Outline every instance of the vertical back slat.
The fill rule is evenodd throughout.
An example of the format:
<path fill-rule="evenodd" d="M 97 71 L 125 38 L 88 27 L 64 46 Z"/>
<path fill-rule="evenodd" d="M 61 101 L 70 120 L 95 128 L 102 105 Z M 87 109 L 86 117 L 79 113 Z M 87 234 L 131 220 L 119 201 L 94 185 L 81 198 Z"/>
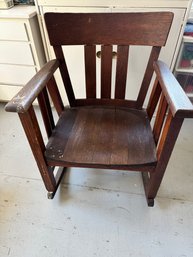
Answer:
<path fill-rule="evenodd" d="M 117 63 L 116 72 L 115 89 L 115 98 L 118 99 L 123 99 L 125 98 L 126 84 L 127 76 L 128 58 L 129 50 L 129 46 L 118 46 L 117 51 Z"/>
<path fill-rule="evenodd" d="M 38 101 L 42 115 L 42 116 L 44 123 L 45 127 L 48 137 L 50 137 L 55 126 L 54 121 L 50 104 L 49 99 L 46 88 L 44 88 L 40 94 L 38 96 Z"/>
<path fill-rule="evenodd" d="M 137 100 L 137 108 L 141 109 L 143 105 L 148 89 L 151 81 L 154 70 L 153 67 L 154 60 L 155 62 L 158 59 L 161 48 L 162 47 L 157 47 L 153 46 L 152 49 L 147 66 L 145 72 L 141 86 Z"/>
<path fill-rule="evenodd" d="M 107 46 L 108 45 L 102 45 L 101 48 L 101 98 L 111 98 L 111 85 L 112 67 L 112 47 L 111 45 Z"/>
<path fill-rule="evenodd" d="M 85 48 L 85 68 L 86 86 L 86 97 L 89 98 L 96 98 L 96 46 L 94 45 L 86 45 Z"/>
<path fill-rule="evenodd" d="M 75 101 L 75 97 L 71 82 L 67 67 L 64 57 L 63 53 L 62 48 L 61 46 L 54 46 L 54 51 L 57 59 L 59 60 L 60 64 L 59 68 L 60 70 L 63 81 L 67 95 L 69 102 L 71 106 L 74 106 Z"/>

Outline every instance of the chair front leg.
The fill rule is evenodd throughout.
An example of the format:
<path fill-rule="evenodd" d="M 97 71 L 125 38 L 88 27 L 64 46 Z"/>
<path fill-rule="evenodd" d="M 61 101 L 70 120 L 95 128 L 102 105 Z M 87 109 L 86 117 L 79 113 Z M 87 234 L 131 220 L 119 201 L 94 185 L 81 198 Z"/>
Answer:
<path fill-rule="evenodd" d="M 49 192 L 55 192 L 56 188 L 56 181 L 54 177 L 52 168 L 47 165 L 44 156 L 45 146 L 43 140 L 37 120 L 33 107 L 32 105 L 27 112 L 23 113 L 19 113 L 19 116 L 25 132 L 29 142 L 32 151 L 38 166 L 41 175 L 46 188 Z"/>
<path fill-rule="evenodd" d="M 171 112 L 169 111 L 166 121 L 163 128 L 157 149 L 157 155 L 158 161 L 154 171 L 151 173 L 142 173 L 146 197 L 147 198 L 148 206 L 153 206 L 154 204 L 154 199 L 156 196 L 158 191 L 165 172 L 168 163 L 174 147 L 177 138 L 184 119 L 183 118 L 179 118 L 173 117 Z"/>

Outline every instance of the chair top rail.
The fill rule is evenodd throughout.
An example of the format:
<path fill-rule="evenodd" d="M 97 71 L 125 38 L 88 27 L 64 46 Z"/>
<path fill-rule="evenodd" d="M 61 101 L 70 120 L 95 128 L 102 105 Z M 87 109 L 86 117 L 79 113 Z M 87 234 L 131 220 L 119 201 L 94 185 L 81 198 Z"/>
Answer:
<path fill-rule="evenodd" d="M 138 45 L 161 46 L 165 45 L 169 32 L 173 18 L 173 12 L 145 12 L 135 13 L 131 13 L 46 13 L 45 16 L 46 25 L 51 45 L 55 46 L 58 45 L 92 45 L 96 44 L 113 45 Z"/>

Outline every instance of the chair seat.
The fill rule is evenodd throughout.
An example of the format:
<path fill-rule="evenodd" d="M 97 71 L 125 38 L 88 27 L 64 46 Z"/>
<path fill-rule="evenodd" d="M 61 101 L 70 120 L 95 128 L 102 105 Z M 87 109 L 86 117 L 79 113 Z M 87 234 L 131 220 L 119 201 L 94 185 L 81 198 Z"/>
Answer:
<path fill-rule="evenodd" d="M 138 110 L 121 108 L 84 107 L 67 109 L 63 112 L 50 138 L 46 147 L 45 155 L 48 163 L 52 165 L 65 166 L 70 166 L 108 168 L 113 168 L 126 169 L 132 166 L 135 167 L 139 167 L 144 165 L 153 166 L 157 163 L 155 145 L 149 121 L 146 112 L 142 110 Z"/>

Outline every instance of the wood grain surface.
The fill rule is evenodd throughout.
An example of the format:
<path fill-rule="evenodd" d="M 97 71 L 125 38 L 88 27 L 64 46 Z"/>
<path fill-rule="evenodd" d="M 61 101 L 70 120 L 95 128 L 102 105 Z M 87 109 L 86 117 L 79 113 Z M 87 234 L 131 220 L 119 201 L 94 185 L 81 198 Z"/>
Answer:
<path fill-rule="evenodd" d="M 156 164 L 156 152 L 153 138 L 146 112 L 142 111 L 123 109 L 92 107 L 88 108 L 72 108 L 64 111 L 49 140 L 45 154 L 48 162 L 60 164 L 68 166 L 71 165 L 90 166 L 94 165 L 100 167 L 108 168 L 113 167 L 123 167 L 135 165 L 142 168 L 143 164 L 149 166 Z"/>
<path fill-rule="evenodd" d="M 72 13 L 45 13 L 45 19 L 49 37 L 51 45 L 64 45 L 105 44 L 136 45 L 140 45 L 161 46 L 165 45 L 173 17 L 173 13 L 169 12 L 145 12 L 143 13 Z"/>

